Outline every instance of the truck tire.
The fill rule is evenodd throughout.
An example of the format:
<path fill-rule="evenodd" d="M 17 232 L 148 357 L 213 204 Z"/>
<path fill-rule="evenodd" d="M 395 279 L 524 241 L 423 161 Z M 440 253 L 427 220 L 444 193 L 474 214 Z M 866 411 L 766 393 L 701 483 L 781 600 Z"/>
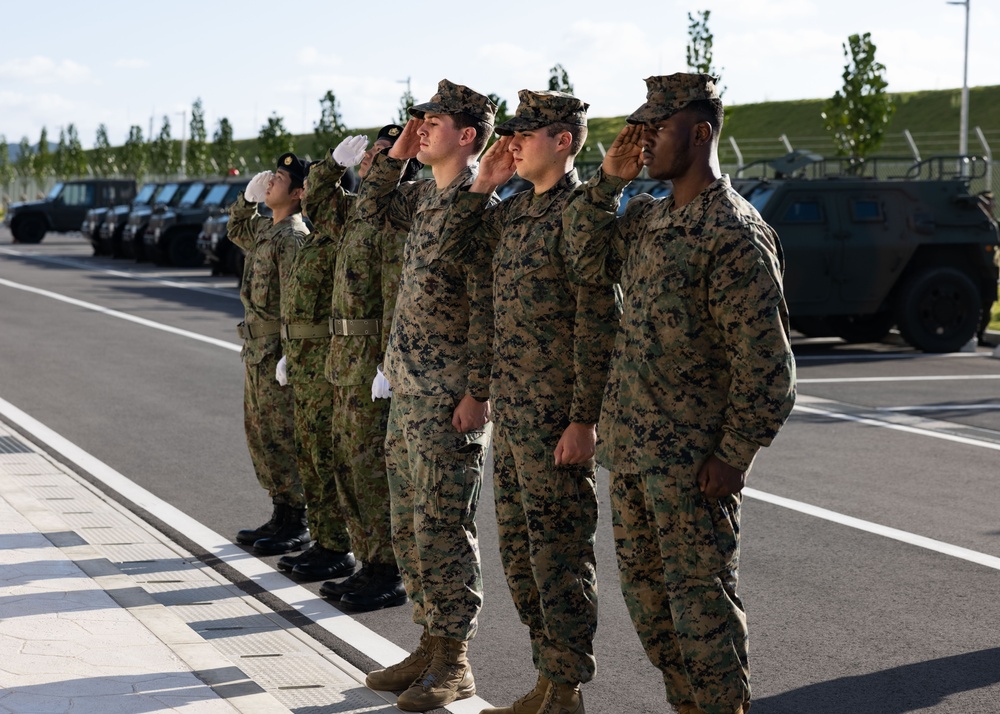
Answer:
<path fill-rule="evenodd" d="M 908 277 L 901 286 L 896 299 L 896 323 L 904 340 L 917 349 L 927 352 L 937 353 L 958 351 L 975 336 L 980 321 L 982 300 L 975 282 L 966 272 L 955 266 L 944 265 L 924 268 Z"/>
<path fill-rule="evenodd" d="M 17 226 L 16 238 L 20 243 L 31 244 L 36 244 L 42 241 L 47 229 L 46 221 L 40 216 L 36 215 L 28 215 L 19 220 Z"/>

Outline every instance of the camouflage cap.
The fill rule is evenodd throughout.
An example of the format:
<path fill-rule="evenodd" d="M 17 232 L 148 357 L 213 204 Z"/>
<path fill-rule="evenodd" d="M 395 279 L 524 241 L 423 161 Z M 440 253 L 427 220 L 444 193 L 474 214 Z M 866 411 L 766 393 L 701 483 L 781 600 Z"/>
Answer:
<path fill-rule="evenodd" d="M 631 124 L 646 124 L 666 119 L 679 111 L 693 101 L 702 100 L 721 100 L 716 86 L 717 78 L 707 74 L 676 73 L 668 76 L 654 76 L 645 79 L 647 87 L 647 100 L 642 106 L 627 117 L 626 121 Z"/>
<path fill-rule="evenodd" d="M 496 104 L 486 96 L 478 93 L 465 86 L 455 84 L 444 78 L 439 83 L 437 92 L 428 102 L 410 107 L 408 111 L 412 116 L 422 119 L 425 113 L 450 114 L 466 113 L 492 126 L 495 122 Z"/>
<path fill-rule="evenodd" d="M 511 135 L 516 132 L 521 132 L 540 128 L 555 123 L 565 123 L 573 125 L 586 126 L 586 111 L 590 105 L 571 95 L 556 91 L 542 91 L 536 92 L 524 89 L 518 92 L 519 103 L 514 117 L 496 127 L 496 132 L 501 135 Z"/>
<path fill-rule="evenodd" d="M 295 156 L 295 154 L 289 152 L 281 155 L 276 162 L 276 170 L 283 170 L 289 173 L 293 180 L 301 183 L 307 177 L 309 164 Z"/>

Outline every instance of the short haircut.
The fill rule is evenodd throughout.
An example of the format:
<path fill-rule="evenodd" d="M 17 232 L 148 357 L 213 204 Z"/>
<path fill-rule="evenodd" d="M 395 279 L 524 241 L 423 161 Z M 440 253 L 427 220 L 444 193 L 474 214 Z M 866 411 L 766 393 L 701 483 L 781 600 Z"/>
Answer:
<path fill-rule="evenodd" d="M 686 105 L 685 109 L 693 113 L 698 121 L 704 121 L 709 123 L 713 129 L 713 134 L 717 137 L 720 133 L 723 125 L 724 117 L 724 108 L 720 100 L 714 99 L 703 99 L 701 100 L 695 100 Z"/>
<path fill-rule="evenodd" d="M 494 130 L 493 125 L 469 114 L 465 112 L 451 114 L 455 126 L 459 130 L 470 127 L 475 129 L 476 135 L 473 145 L 476 157 L 483 152 Z"/>
<path fill-rule="evenodd" d="M 570 133 L 572 137 L 570 148 L 570 155 L 575 156 L 580 152 L 588 136 L 588 128 L 584 125 L 579 125 L 562 122 L 558 122 L 547 125 L 545 128 L 548 136 L 553 137 L 565 131 Z"/>

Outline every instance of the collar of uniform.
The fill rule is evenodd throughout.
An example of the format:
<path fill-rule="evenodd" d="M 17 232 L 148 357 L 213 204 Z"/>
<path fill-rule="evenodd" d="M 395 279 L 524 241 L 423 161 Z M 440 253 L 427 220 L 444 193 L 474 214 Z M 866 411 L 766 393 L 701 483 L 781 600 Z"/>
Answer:
<path fill-rule="evenodd" d="M 573 191 L 580 183 L 577 170 L 573 168 L 568 172 L 553 186 L 539 196 L 534 196 L 532 188 L 524 192 L 533 198 L 528 203 L 525 215 L 536 218 L 544 216 L 549 213 L 553 203 L 567 193 Z"/>
<path fill-rule="evenodd" d="M 674 215 L 676 220 L 680 220 L 688 224 L 696 224 L 702 220 L 709 207 L 718 197 L 722 193 L 728 190 L 731 186 L 729 176 L 724 173 L 695 197 L 692 201 L 676 212 L 673 205 L 674 200 L 672 195 L 668 200 L 670 213 Z"/>

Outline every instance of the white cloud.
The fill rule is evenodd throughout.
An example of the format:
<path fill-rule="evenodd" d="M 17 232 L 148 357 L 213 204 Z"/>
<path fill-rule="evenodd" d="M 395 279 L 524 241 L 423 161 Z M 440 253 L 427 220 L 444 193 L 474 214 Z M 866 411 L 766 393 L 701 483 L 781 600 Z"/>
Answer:
<path fill-rule="evenodd" d="M 300 49 L 296 55 L 296 60 L 300 66 L 310 68 L 337 68 L 343 66 L 343 59 L 337 55 L 329 55 L 321 53 L 318 49 L 312 46 L 307 46 Z"/>
<path fill-rule="evenodd" d="M 0 64 L 0 77 L 11 80 L 17 80 L 39 84 L 91 82 L 91 72 L 89 68 L 71 60 L 57 60 L 42 56 L 34 56 L 29 58 L 16 58 Z"/>
<path fill-rule="evenodd" d="M 139 70 L 150 68 L 150 64 L 147 60 L 139 58 L 123 58 L 116 60 L 113 66 L 118 69 Z"/>

